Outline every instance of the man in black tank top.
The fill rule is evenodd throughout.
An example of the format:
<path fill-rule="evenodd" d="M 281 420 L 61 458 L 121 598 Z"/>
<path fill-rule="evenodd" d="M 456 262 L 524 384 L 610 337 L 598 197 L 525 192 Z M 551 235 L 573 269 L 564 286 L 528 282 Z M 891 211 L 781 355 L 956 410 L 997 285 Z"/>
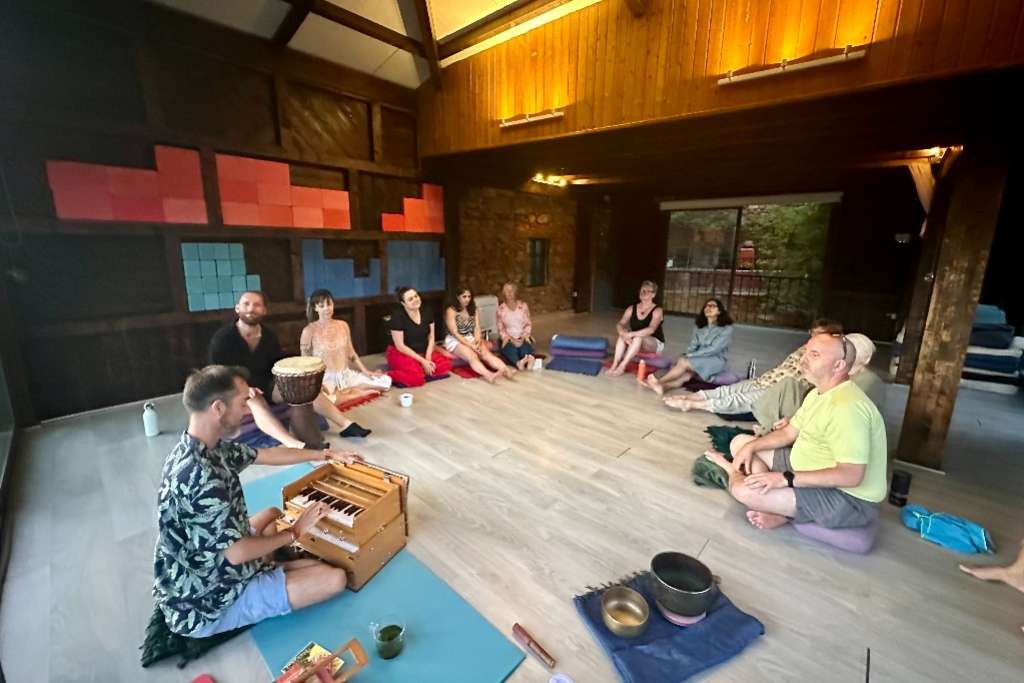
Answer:
<path fill-rule="evenodd" d="M 662 327 L 663 321 L 663 311 L 654 301 L 657 291 L 657 284 L 649 280 L 642 283 L 639 292 L 639 301 L 626 309 L 617 324 L 617 338 L 613 362 L 608 372 L 614 376 L 622 375 L 635 356 L 640 352 L 651 353 L 659 353 L 664 349 L 665 339 Z"/>

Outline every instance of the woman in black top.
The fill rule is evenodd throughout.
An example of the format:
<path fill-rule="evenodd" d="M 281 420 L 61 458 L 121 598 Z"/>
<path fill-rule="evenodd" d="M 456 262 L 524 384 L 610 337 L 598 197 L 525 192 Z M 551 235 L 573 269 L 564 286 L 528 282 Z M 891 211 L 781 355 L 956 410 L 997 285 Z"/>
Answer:
<path fill-rule="evenodd" d="M 386 358 L 389 368 L 388 373 L 396 384 L 408 387 L 420 386 L 424 384 L 427 376 L 444 376 L 451 370 L 451 361 L 435 349 L 435 333 L 433 319 L 428 311 L 423 310 L 420 296 L 415 289 L 408 287 L 400 287 L 396 292 L 399 304 L 391 315 L 390 327 L 392 343 L 386 350 Z"/>
<path fill-rule="evenodd" d="M 633 358 L 640 352 L 651 353 L 660 353 L 664 349 L 665 341 L 662 325 L 663 321 L 663 311 L 654 301 L 657 291 L 657 284 L 649 280 L 642 283 L 639 292 L 639 301 L 626 309 L 616 326 L 618 335 L 613 362 L 608 373 L 614 376 L 622 375 Z"/>

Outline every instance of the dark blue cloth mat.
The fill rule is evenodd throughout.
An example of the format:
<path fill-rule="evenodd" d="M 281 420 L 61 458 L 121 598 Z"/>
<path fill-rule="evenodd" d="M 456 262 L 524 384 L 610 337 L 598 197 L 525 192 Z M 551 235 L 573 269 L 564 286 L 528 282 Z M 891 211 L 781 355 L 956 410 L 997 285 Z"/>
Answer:
<path fill-rule="evenodd" d="M 425 377 L 425 382 L 427 383 L 441 380 L 449 378 L 451 373 L 446 373 L 442 375 L 431 375 Z M 408 386 L 396 380 L 393 380 L 393 386 L 399 388 L 408 388 Z"/>
<path fill-rule="evenodd" d="M 715 413 L 715 415 L 722 419 L 729 421 L 742 422 L 756 422 L 757 418 L 750 412 L 744 412 L 746 413 L 729 414 L 719 413 Z"/>
<path fill-rule="evenodd" d="M 594 637 L 606 652 L 625 683 L 678 683 L 736 656 L 765 631 L 763 624 L 756 618 L 736 608 L 720 590 L 705 618 L 696 624 L 684 628 L 673 625 L 662 616 L 648 587 L 648 573 L 644 572 L 622 583 L 640 592 L 647 599 L 650 609 L 650 619 L 646 631 L 638 638 L 626 639 L 612 634 L 603 623 L 601 608 L 601 599 L 605 586 L 574 598 L 575 607 Z"/>
<path fill-rule="evenodd" d="M 602 360 L 595 359 L 573 358 L 558 356 L 553 356 L 552 360 L 548 362 L 545 368 L 552 370 L 564 372 L 595 376 L 599 374 L 602 368 L 603 364 Z"/>

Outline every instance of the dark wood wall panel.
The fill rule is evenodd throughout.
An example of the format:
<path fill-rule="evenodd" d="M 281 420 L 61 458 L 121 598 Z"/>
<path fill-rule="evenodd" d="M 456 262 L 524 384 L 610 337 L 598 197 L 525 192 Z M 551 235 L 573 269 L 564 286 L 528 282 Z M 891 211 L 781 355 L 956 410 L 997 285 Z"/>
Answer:
<path fill-rule="evenodd" d="M 125 124 L 143 122 L 145 116 L 141 87 L 135 70 L 134 47 L 125 34 L 92 25 L 84 32 L 80 23 L 66 20 L 51 20 L 45 16 L 4 7 L 5 15 L 0 25 L 0 112 L 20 118 L 42 115 L 48 117 L 65 116 Z"/>
<path fill-rule="evenodd" d="M 361 225 L 364 230 L 381 230 L 380 213 L 402 213 L 404 209 L 403 202 L 403 197 L 420 197 L 421 191 L 419 183 L 408 180 L 367 173 L 361 173 L 359 177 L 359 191 L 361 202 Z"/>
<path fill-rule="evenodd" d="M 283 100 L 285 129 L 289 137 L 288 146 L 301 152 L 305 158 L 315 159 L 328 158 L 332 155 L 355 159 L 370 160 L 372 156 L 372 143 L 370 129 L 370 105 L 366 101 L 337 94 L 320 88 L 292 83 L 288 87 Z"/>
<path fill-rule="evenodd" d="M 164 239 L 151 236 L 106 236 L 28 235 L 20 251 L 20 265 L 24 268 L 31 287 L 18 288 L 16 301 L 23 319 L 30 324 L 161 313 L 175 310 L 170 284 L 165 273 Z"/>
<path fill-rule="evenodd" d="M 383 148 L 381 161 L 391 164 L 410 166 L 415 166 L 417 161 L 416 118 L 409 113 L 382 106 L 381 117 Z"/>
<path fill-rule="evenodd" d="M 227 143 L 234 142 L 263 145 L 275 145 L 279 143 L 273 82 L 270 76 L 255 70 L 241 67 L 189 51 L 165 49 L 159 52 L 157 68 L 160 105 L 167 125 L 178 130 L 214 137 Z"/>

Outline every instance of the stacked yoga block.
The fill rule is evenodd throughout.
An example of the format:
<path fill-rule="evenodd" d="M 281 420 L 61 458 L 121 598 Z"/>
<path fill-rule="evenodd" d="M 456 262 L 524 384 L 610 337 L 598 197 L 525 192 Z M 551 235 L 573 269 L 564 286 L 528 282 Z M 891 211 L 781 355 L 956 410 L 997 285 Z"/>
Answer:
<path fill-rule="evenodd" d="M 608 348 L 608 341 L 602 337 L 592 337 L 561 335 L 555 334 L 552 338 L 549 346 L 549 350 L 552 357 L 546 367 L 552 370 L 594 376 L 600 373 Z"/>

